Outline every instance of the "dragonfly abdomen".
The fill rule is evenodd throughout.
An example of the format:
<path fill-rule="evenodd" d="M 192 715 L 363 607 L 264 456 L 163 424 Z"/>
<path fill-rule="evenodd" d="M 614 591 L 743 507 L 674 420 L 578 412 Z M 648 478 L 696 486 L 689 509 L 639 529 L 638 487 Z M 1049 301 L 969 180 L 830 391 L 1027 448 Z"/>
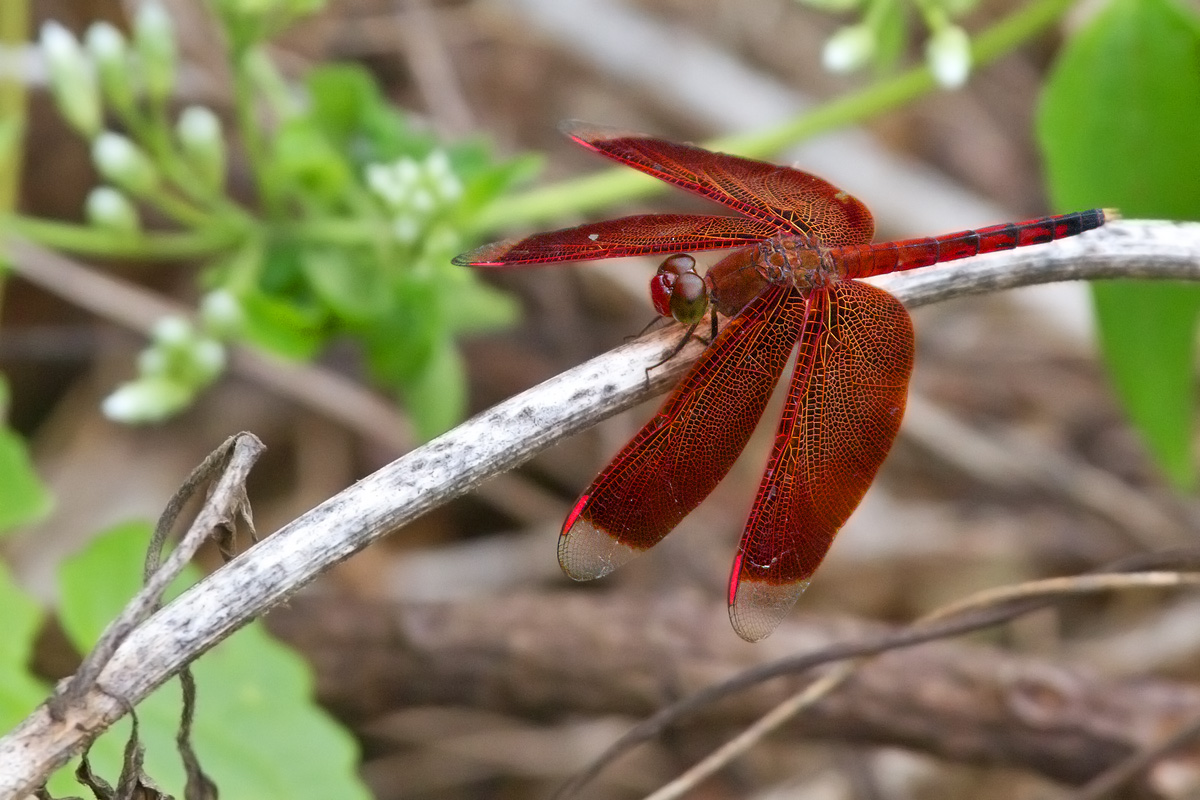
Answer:
<path fill-rule="evenodd" d="M 931 237 L 865 245 L 856 245 L 830 249 L 829 257 L 839 268 L 840 275 L 850 278 L 860 278 L 917 268 L 985 253 L 1044 243 L 1071 236 L 1099 227 L 1116 215 L 1100 208 L 1089 211 L 1043 217 L 1016 223 L 1008 223 Z"/>

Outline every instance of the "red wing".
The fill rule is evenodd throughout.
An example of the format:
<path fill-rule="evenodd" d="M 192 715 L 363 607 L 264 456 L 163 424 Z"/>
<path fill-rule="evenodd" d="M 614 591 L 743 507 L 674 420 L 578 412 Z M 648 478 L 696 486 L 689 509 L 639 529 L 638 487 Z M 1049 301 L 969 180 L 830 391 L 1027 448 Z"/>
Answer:
<path fill-rule="evenodd" d="M 559 128 L 579 144 L 686 190 L 709 198 L 750 217 L 766 222 L 778 229 L 808 237 L 811 245 L 830 247 L 869 243 L 875 228 L 871 214 L 860 201 L 820 178 L 799 170 L 636 134 L 568 121 Z"/>
<path fill-rule="evenodd" d="M 598 578 L 659 541 L 710 493 L 736 460 L 757 423 L 798 337 L 804 298 L 796 291 L 772 285 L 726 326 L 656 414 L 611 462 L 581 497 L 564 524 L 559 543 L 559 561 L 564 571 L 577 581 Z"/>
<path fill-rule="evenodd" d="M 758 220 L 726 216 L 664 214 L 632 216 L 531 235 L 523 239 L 498 242 L 483 246 L 453 259 L 455 265 L 496 266 L 589 260 L 660 253 L 688 252 L 736 247 L 766 239 L 776 232 L 776 227 Z"/>
<path fill-rule="evenodd" d="M 775 444 L 734 562 L 730 586 L 730 618 L 737 633 L 752 642 L 769 634 L 793 605 L 826 554 L 837 532 L 860 502 L 892 444 L 902 418 L 913 360 L 914 342 L 911 320 L 900 302 L 881 289 L 855 281 L 843 281 L 810 294 L 796 366 Z"/>

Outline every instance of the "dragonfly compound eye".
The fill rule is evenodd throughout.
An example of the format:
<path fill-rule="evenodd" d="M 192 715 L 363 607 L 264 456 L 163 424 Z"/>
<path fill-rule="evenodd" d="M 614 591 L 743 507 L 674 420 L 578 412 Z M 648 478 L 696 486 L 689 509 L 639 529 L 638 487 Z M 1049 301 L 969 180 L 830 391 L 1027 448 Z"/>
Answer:
<path fill-rule="evenodd" d="M 695 259 L 689 255 L 680 253 L 669 256 L 660 265 L 655 276 L 651 279 L 650 290 L 652 302 L 656 310 L 661 316 L 678 318 L 674 312 L 673 299 L 677 290 L 677 282 L 681 276 L 691 274 L 699 278 L 695 271 Z"/>
<path fill-rule="evenodd" d="M 708 291 L 703 278 L 693 271 L 689 271 L 679 276 L 674 283 L 670 298 L 670 308 L 671 316 L 681 323 L 688 325 L 693 325 L 702 319 L 707 310 L 709 301 Z"/>

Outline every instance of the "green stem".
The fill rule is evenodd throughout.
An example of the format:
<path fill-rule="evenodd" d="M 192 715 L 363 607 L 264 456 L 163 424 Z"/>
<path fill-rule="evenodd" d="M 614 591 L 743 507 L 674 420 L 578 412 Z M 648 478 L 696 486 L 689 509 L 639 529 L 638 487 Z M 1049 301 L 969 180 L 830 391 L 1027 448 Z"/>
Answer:
<path fill-rule="evenodd" d="M 262 132 L 256 116 L 255 85 L 248 60 L 252 56 L 249 48 L 240 49 L 235 47 L 233 54 L 233 86 L 236 120 L 242 142 L 247 152 L 249 164 L 254 176 L 260 200 L 264 209 L 270 216 L 277 217 L 278 203 L 266 170 L 268 163 L 267 152 Z"/>
<path fill-rule="evenodd" d="M 193 203 L 203 207 L 221 205 L 222 195 L 205 190 L 204 182 L 194 175 L 179 154 L 173 142 L 170 118 L 165 104 L 154 102 L 149 111 L 149 124 L 139 131 L 144 144 L 153 156 L 160 171 L 170 182 L 173 188 Z"/>
<path fill-rule="evenodd" d="M 156 206 L 165 213 L 184 225 L 197 228 L 212 227 L 215 221 L 214 216 L 183 198 L 175 194 L 168 188 L 160 184 L 159 188 L 141 199 Z"/>
<path fill-rule="evenodd" d="M 0 217 L 0 232 L 19 235 L 51 248 L 105 258 L 122 258 L 180 260 L 209 256 L 229 250 L 245 238 L 244 232 L 231 228 L 208 228 L 193 232 L 169 233 L 121 234 L 93 227 L 17 215 Z"/>
<path fill-rule="evenodd" d="M 827 103 L 774 127 L 751 133 L 725 137 L 710 143 L 712 149 L 756 157 L 767 157 L 806 138 L 843 126 L 857 123 L 934 91 L 937 87 L 928 68 L 919 66 Z M 664 191 L 666 184 L 642 174 L 621 167 L 577 179 L 532 190 L 491 205 L 473 222 L 477 231 L 487 231 L 557 219 L 566 215 L 595 210 Z M 972 49 L 973 64 L 982 66 L 1008 53 L 1043 31 L 1064 13 L 1074 0 L 1035 0 L 974 38 Z"/>
<path fill-rule="evenodd" d="M 372 218 L 347 219 L 321 218 L 279 223 L 271 226 L 271 230 L 276 234 L 287 239 L 306 242 L 345 246 L 355 246 L 379 243 L 381 235 L 386 239 L 391 236 L 386 222 Z"/>
<path fill-rule="evenodd" d="M 19 53 L 29 34 L 29 5 L 27 0 L 11 0 L 0 4 L 0 214 L 6 213 L 15 207 L 22 166 L 22 146 L 27 115 L 26 107 L 27 91 L 23 81 Z"/>
<path fill-rule="evenodd" d="M 27 89 L 22 78 L 20 59 L 18 53 L 29 35 L 30 11 L 28 0 L 9 0 L 0 3 L 0 216 L 9 213 L 16 205 L 22 171 L 24 135 L 27 117 Z M 5 284 L 3 277 L 4 270 L 0 267 L 0 307 L 2 307 Z M 0 263 L 6 258 L 0 253 Z"/>

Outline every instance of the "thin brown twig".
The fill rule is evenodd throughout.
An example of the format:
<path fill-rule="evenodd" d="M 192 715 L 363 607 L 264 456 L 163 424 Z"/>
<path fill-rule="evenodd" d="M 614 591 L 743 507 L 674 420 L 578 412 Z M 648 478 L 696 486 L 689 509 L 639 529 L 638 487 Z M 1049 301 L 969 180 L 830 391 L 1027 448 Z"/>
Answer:
<path fill-rule="evenodd" d="M 773 638 L 754 648 L 733 643 L 722 600 L 688 590 L 651 593 L 612 587 L 607 591 L 539 590 L 482 598 L 399 604 L 319 591 L 297 598 L 267 619 L 273 632 L 300 649 L 316 668 L 318 697 L 341 718 L 375 730 L 380 708 L 474 708 L 479 712 L 537 719 L 551 731 L 570 720 L 597 716 L 610 720 L 600 738 L 566 744 L 546 777 L 561 782 L 587 766 L 598 750 L 621 733 L 612 731 L 612 714 L 644 719 L 675 698 L 688 696 L 715 681 L 781 657 L 880 634 L 893 626 L 836 615 L 801 612 L 783 622 Z M 993 631 L 891 652 L 864 665 L 838 690 L 772 736 L 771 753 L 810 741 L 830 747 L 896 747 L 952 763 L 1003 766 L 1079 787 L 1200 712 L 1200 688 L 1181 680 L 1108 676 L 1090 664 L 1014 652 L 993 640 L 1001 632 Z M 730 739 L 825 670 L 780 678 L 704 708 L 605 771 L 591 789 L 627 783 L 630 768 L 667 749 Z M 1198 778 L 1190 751 L 1173 754 L 1149 780 L 1153 786 L 1179 786 Z M 645 795 L 673 777 L 656 771 L 661 780 L 640 783 Z"/>
<path fill-rule="evenodd" d="M 934 612 L 902 630 L 823 648 L 813 653 L 797 655 L 744 672 L 667 707 L 635 726 L 606 750 L 590 766 L 562 786 L 555 794 L 556 799 L 570 796 L 592 780 L 605 766 L 637 745 L 656 736 L 686 716 L 723 699 L 776 677 L 800 673 L 825 664 L 857 659 L 856 664 L 846 665 L 815 684 L 780 705 L 786 711 L 768 713 L 754 728 L 753 737 L 736 737 L 737 745 L 717 750 L 723 760 L 741 753 L 753 741 L 825 695 L 851 674 L 858 661 L 892 650 L 980 630 L 1028 614 L 1083 591 L 1109 590 L 1123 586 L 1175 586 L 1196 580 L 1198 574 L 1191 571 L 1200 567 L 1200 548 L 1187 548 L 1125 558 L 1102 570 L 1075 578 L 1051 579 L 981 592 Z M 1192 577 L 1186 581 L 1164 579 L 1163 566 L 1177 566 Z M 721 765 L 706 759 L 696 775 L 703 778 Z M 1115 573 L 1141 573 L 1152 577 L 1121 581 Z M 674 793 L 665 793 L 654 800 L 679 796 Z M 690 776 L 685 785 L 694 785 Z"/>
<path fill-rule="evenodd" d="M 914 627 L 1026 598 L 1042 597 L 1062 599 L 1067 596 L 1106 591 L 1123 591 L 1138 588 L 1167 588 L 1200 584 L 1200 572 L 1148 572 L 1087 575 L 1036 580 L 981 591 L 935 610 L 917 620 Z M 743 731 L 647 797 L 646 800 L 675 800 L 749 750 L 769 734 L 837 689 L 872 655 L 841 664 L 778 705 Z M 1135 772 L 1123 778 L 1123 782 L 1134 776 Z"/>
<path fill-rule="evenodd" d="M 438 20 L 429 8 L 426 0 L 394 0 L 400 20 L 399 29 L 405 43 L 406 62 L 413 75 L 436 126 L 443 135 L 453 137 L 464 135 L 473 129 L 471 106 L 466 100 L 456 74 L 453 59 L 449 56 L 438 25 Z"/>
<path fill-rule="evenodd" d="M 1055 492 L 1069 501 L 1110 521 L 1139 549 L 1160 549 L 1185 544 L 1191 536 L 1190 529 L 1165 510 L 1161 503 L 1144 492 L 1125 483 L 1110 472 L 1058 451 L 1032 436 L 1013 430 L 985 433 L 969 425 L 916 391 L 910 391 L 906 407 L 902 435 L 977 479 L 1012 489 L 1033 489 L 1040 492 Z"/>
<path fill-rule="evenodd" d="M 1200 572 L 1178 572 L 1157 571 L 1152 572 L 1088 575 L 1038 580 L 980 591 L 925 615 L 915 622 L 917 626 L 1025 598 L 1044 597 L 1064 598 L 1069 595 L 1140 588 L 1169 588 L 1200 583 Z M 771 732 L 833 692 L 872 656 L 858 658 L 837 666 L 791 697 L 782 702 L 731 740 L 714 751 L 673 780 L 648 796 L 646 800 L 675 800 L 749 750 Z"/>
<path fill-rule="evenodd" d="M 1143 774 L 1157 762 L 1174 751 L 1195 741 L 1200 735 L 1200 716 L 1196 716 L 1183 724 L 1173 733 L 1157 744 L 1143 749 L 1098 776 L 1081 789 L 1067 796 L 1066 800 L 1101 800 L 1112 796 Z"/>

